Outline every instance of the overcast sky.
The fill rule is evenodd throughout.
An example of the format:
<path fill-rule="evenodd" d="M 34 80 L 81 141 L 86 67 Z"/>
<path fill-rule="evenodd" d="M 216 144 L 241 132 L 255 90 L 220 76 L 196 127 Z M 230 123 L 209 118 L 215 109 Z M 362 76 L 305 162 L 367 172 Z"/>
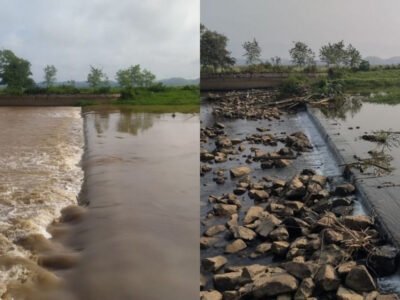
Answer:
<path fill-rule="evenodd" d="M 199 78 L 199 0 L 33 0 L 0 0 L 0 49 L 10 49 L 18 56 L 28 59 L 32 64 L 32 70 L 36 81 L 43 81 L 43 69 L 47 63 L 57 66 L 59 80 L 85 80 L 89 69 L 89 65 L 102 67 L 110 79 L 114 79 L 116 70 L 138 64 L 156 74 L 158 79 L 173 77 Z"/>
<path fill-rule="evenodd" d="M 291 0 L 201 0 L 201 22 L 209 28 L 224 33 L 230 40 L 229 47 L 235 57 L 242 57 L 243 53 L 242 43 L 255 37 L 259 42 L 263 50 L 262 58 L 269 58 L 276 55 L 285 58 L 289 58 L 288 49 L 292 46 L 292 42 L 300 40 L 311 46 L 317 54 L 320 46 L 329 42 L 335 42 L 343 39 L 347 43 L 351 43 L 358 48 L 363 56 L 379 56 L 383 58 L 388 58 L 394 56 L 400 56 L 400 20 L 399 16 L 400 6 L 400 1 L 396 0 Z"/>

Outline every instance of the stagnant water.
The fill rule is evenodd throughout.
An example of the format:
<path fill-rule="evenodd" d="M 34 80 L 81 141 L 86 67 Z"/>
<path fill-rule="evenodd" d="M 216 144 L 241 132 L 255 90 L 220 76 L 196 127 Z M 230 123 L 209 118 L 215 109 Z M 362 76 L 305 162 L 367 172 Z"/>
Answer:
<path fill-rule="evenodd" d="M 57 278 L 42 268 L 36 266 L 37 257 L 30 251 L 21 246 L 21 240 L 31 236 L 42 237 L 51 237 L 45 228 L 58 216 L 62 208 L 72 204 L 76 204 L 83 177 L 83 171 L 79 165 L 83 151 L 84 142 L 83 131 L 83 122 L 81 115 L 80 108 L 58 108 L 52 107 L 30 108 L 14 108 L 0 107 L 0 266 L 0 298 L 9 299 L 22 299 L 21 294 L 35 287 L 48 286 L 57 283 Z"/>
<path fill-rule="evenodd" d="M 386 131 L 400 132 L 400 124 L 399 120 L 400 112 L 400 105 L 391 105 L 363 102 L 355 98 L 334 110 L 323 110 L 323 115 L 329 119 L 329 124 L 331 124 L 333 133 L 337 132 L 340 136 L 344 143 L 349 145 L 348 150 L 360 158 L 364 159 L 370 157 L 368 151 L 381 151 L 383 147 L 376 143 L 363 140 L 361 136 L 365 134 L 370 134 L 381 130 Z M 395 143 L 390 149 L 384 149 L 385 153 L 391 156 L 390 167 L 394 169 L 389 173 L 383 172 L 380 177 L 376 178 L 376 175 L 366 175 L 374 178 L 363 180 L 373 193 L 374 204 L 383 219 L 389 224 L 390 230 L 399 231 L 400 199 L 399 195 L 400 189 L 400 149 L 399 145 Z M 400 294 L 400 271 L 398 274 L 385 278 L 379 279 L 380 286 L 385 290 Z M 387 187 L 383 189 L 377 189 L 382 186 L 387 183 Z M 367 168 L 365 172 L 372 173 L 371 168 Z M 400 134 L 396 136 L 400 139 Z"/>

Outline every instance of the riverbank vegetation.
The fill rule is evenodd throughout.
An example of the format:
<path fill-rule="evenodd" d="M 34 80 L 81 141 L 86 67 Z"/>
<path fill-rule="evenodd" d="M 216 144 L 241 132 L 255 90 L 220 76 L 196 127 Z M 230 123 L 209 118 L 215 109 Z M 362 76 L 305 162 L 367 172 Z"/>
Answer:
<path fill-rule="evenodd" d="M 118 70 L 115 75 L 115 81 L 111 81 L 106 73 L 100 67 L 90 66 L 86 82 L 77 84 L 74 80 L 67 81 L 57 85 L 57 68 L 53 65 L 47 65 L 43 70 L 44 74 L 42 82 L 36 84 L 32 78 L 31 65 L 29 61 L 18 57 L 10 50 L 0 50 L 0 95 L 40 95 L 44 94 L 51 95 L 81 95 L 84 100 L 84 95 L 93 94 L 112 95 L 120 98 L 113 104 L 136 105 L 199 105 L 199 88 L 197 85 L 176 87 L 166 86 L 160 82 L 157 82 L 156 77 L 152 72 L 146 69 L 142 69 L 139 64 L 131 66 L 125 69 Z M 96 103 L 93 101 L 81 100 L 81 105 L 90 105 Z"/>

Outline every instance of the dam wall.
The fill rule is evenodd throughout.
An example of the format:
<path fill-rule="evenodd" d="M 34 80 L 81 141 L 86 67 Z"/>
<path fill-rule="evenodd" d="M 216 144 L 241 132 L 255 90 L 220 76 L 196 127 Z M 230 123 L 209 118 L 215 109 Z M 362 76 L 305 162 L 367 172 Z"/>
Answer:
<path fill-rule="evenodd" d="M 97 104 L 107 104 L 118 99 L 120 96 L 120 94 L 81 94 L 65 95 L 43 94 L 37 95 L 0 95 L 0 106 L 78 106 L 84 101 L 93 102 Z"/>

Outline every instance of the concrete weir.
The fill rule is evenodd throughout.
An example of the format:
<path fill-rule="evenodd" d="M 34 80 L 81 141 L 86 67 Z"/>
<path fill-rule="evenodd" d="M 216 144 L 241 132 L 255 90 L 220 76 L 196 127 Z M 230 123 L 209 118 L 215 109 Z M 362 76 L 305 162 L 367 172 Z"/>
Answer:
<path fill-rule="evenodd" d="M 345 172 L 346 177 L 356 186 L 358 195 L 369 214 L 374 217 L 382 234 L 388 238 L 396 247 L 400 248 L 400 224 L 399 219 L 400 215 L 400 186 L 395 186 L 388 188 L 381 188 L 386 182 L 399 182 L 400 178 L 396 175 L 392 175 L 381 177 L 371 177 L 371 175 L 366 175 L 355 169 L 350 169 Z M 338 163 L 344 171 L 344 165 L 355 162 L 354 156 L 356 153 L 353 147 L 354 141 L 346 138 L 339 132 L 335 123 L 324 117 L 320 110 L 315 108 L 307 107 L 308 114 L 320 132 L 328 146 L 334 155 Z"/>

